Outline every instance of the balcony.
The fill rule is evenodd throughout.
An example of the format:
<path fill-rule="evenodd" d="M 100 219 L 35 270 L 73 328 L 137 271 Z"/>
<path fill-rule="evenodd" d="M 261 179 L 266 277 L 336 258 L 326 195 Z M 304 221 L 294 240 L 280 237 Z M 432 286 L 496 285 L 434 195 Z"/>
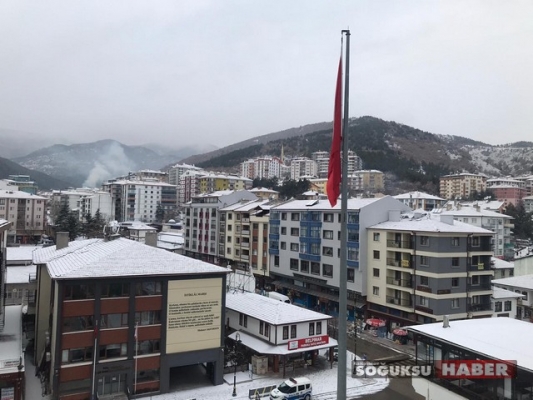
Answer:
<path fill-rule="evenodd" d="M 488 283 L 482 283 L 475 285 L 471 284 L 468 286 L 468 290 L 471 291 L 488 291 L 492 289 L 492 286 L 490 282 L 486 282 Z"/>
<path fill-rule="evenodd" d="M 432 288 L 427 286 L 419 285 L 417 287 L 416 285 L 416 290 L 428 293 L 432 293 Z"/>
<path fill-rule="evenodd" d="M 406 268 L 411 268 L 411 265 L 410 260 L 406 259 L 398 260 L 391 258 L 387 258 L 386 263 L 387 266 L 401 267 Z"/>
<path fill-rule="evenodd" d="M 485 311 L 492 311 L 492 308 L 491 303 L 478 303 L 476 304 L 472 304 L 468 306 L 468 311 L 472 312 Z"/>
<path fill-rule="evenodd" d="M 417 311 L 423 312 L 429 314 L 433 314 L 433 310 L 427 307 L 419 305 L 416 305 L 415 308 L 416 312 Z"/>
<path fill-rule="evenodd" d="M 412 249 L 413 247 L 411 242 L 409 241 L 403 241 L 387 240 L 387 247 L 396 248 L 408 249 Z"/>
<path fill-rule="evenodd" d="M 411 298 L 397 298 L 392 296 L 388 296 L 386 297 L 386 301 L 388 304 L 392 304 L 405 307 L 412 307 L 412 302 Z"/>
<path fill-rule="evenodd" d="M 491 266 L 490 262 L 485 262 L 487 263 L 480 262 L 480 263 L 469 265 L 469 271 L 489 271 L 491 270 Z"/>
<path fill-rule="evenodd" d="M 411 279 L 396 279 L 393 277 L 388 277 L 386 278 L 387 284 L 395 286 L 403 287 L 407 288 L 411 288 L 413 287 Z"/>
<path fill-rule="evenodd" d="M 241 242 L 240 246 L 243 248 L 249 248 L 249 243 L 247 242 Z"/>

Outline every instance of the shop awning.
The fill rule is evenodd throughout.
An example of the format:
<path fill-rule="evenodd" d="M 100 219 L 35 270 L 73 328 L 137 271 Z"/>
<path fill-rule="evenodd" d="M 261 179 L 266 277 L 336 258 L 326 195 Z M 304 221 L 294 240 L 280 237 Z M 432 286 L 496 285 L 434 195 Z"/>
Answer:
<path fill-rule="evenodd" d="M 271 344 L 256 337 L 241 331 L 234 332 L 227 337 L 233 340 L 236 340 L 236 334 L 240 334 L 240 340 L 241 344 L 255 351 L 260 354 L 271 355 L 282 355 L 295 354 L 309 351 L 325 349 L 337 346 L 338 344 L 337 340 L 330 337 L 327 344 L 292 350 L 288 350 L 288 344 L 276 345 Z"/>

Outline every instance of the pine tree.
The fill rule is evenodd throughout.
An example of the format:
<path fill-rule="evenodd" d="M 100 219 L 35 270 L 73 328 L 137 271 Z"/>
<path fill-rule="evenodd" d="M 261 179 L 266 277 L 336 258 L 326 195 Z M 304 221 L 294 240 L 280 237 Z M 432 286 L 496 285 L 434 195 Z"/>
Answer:
<path fill-rule="evenodd" d="M 165 213 L 165 211 L 162 206 L 161 203 L 158 203 L 155 215 L 156 221 L 160 223 L 164 221 Z"/>

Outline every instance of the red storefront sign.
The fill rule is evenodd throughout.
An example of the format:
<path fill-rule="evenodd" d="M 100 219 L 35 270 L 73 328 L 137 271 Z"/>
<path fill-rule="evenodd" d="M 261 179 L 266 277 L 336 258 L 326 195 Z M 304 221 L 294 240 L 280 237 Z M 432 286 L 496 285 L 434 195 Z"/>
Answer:
<path fill-rule="evenodd" d="M 312 347 L 323 345 L 329 343 L 329 335 L 323 335 L 302 339 L 290 341 L 288 343 L 288 350 L 293 350 Z"/>

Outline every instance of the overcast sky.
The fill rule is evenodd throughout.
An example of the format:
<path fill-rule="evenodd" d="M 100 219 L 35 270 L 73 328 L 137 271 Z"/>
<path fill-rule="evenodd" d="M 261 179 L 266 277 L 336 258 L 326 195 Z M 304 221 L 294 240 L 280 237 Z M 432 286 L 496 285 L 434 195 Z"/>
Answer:
<path fill-rule="evenodd" d="M 463 136 L 493 144 L 533 139 L 533 7 L 533 0 L 363 1 L 274 0 L 104 1 L 44 1 L 0 0 L 0 128 L 33 132 L 71 144 L 109 138 L 131 145 L 155 142 L 175 146 L 206 142 L 220 147 L 263 134 L 332 119 L 335 76 L 340 52 L 340 30 L 351 29 L 350 116 L 369 115 L 406 124 L 433 133 Z"/>

